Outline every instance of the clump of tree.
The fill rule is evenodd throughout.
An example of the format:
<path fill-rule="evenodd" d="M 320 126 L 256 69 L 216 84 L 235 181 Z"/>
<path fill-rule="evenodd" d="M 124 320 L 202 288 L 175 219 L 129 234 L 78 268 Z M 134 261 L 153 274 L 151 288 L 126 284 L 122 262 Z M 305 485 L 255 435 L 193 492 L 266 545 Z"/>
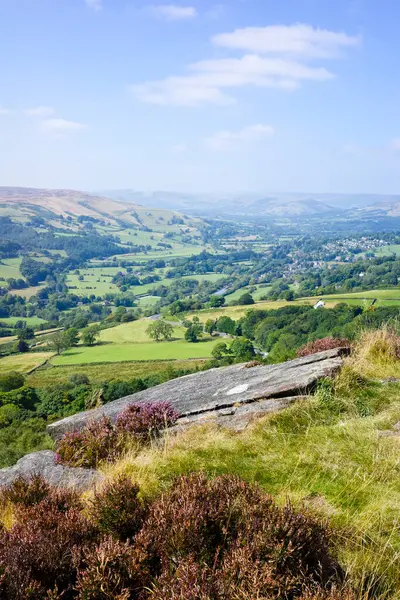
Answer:
<path fill-rule="evenodd" d="M 157 342 L 163 339 L 166 341 L 170 341 L 173 335 L 174 329 L 172 325 L 163 319 L 158 320 L 153 322 L 148 326 L 146 331 L 150 338 L 154 339 Z"/>

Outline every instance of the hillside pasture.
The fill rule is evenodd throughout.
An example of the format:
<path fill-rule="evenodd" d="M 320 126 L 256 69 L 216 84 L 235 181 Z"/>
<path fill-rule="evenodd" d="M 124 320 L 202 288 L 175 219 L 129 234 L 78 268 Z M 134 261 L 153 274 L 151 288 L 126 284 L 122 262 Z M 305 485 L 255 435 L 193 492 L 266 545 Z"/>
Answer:
<path fill-rule="evenodd" d="M 4 278 L 5 281 L 9 278 L 13 278 L 18 279 L 23 278 L 20 271 L 21 258 L 5 258 L 0 260 L 0 278 Z M 0 286 L 6 286 L 8 282 L 0 280 Z"/>
<path fill-rule="evenodd" d="M 190 343 L 182 340 L 167 342 L 156 342 L 124 344 L 112 344 L 98 345 L 91 347 L 76 347 L 53 359 L 51 364 L 58 365 L 74 365 L 107 362 L 114 363 L 125 361 L 154 361 L 180 359 L 184 359 L 207 358 L 211 356 L 212 350 L 217 340 L 202 341 L 198 343 Z"/>
<path fill-rule="evenodd" d="M 50 359 L 54 354 L 50 352 L 33 352 L 31 353 L 27 353 L 7 356 L 0 359 L 0 374 L 4 374 L 11 371 L 19 372 L 25 374 L 40 366 Z"/>
<path fill-rule="evenodd" d="M 94 363 L 83 365 L 48 366 L 38 369 L 28 376 L 27 382 L 29 386 L 38 387 L 45 387 L 50 385 L 59 384 L 67 382 L 72 375 L 80 374 L 84 374 L 88 376 L 91 383 L 99 383 L 116 379 L 127 380 L 139 377 L 144 377 L 168 369 L 181 370 L 179 369 L 192 370 L 201 369 L 205 362 L 205 359 L 194 359 L 190 360 L 177 360 L 143 361 L 145 360 L 131 362 L 127 361 L 118 363 L 111 362 L 101 363 Z"/>

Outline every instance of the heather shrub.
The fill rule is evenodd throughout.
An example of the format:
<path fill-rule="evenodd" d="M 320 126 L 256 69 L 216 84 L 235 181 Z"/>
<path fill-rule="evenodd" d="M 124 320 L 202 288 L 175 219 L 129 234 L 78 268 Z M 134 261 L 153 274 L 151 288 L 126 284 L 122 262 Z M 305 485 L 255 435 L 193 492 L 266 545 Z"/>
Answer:
<path fill-rule="evenodd" d="M 36 474 L 29 478 L 21 476 L 16 479 L 8 486 L 1 490 L 1 503 L 5 503 L 10 502 L 15 505 L 20 505 L 23 507 L 28 507 L 37 504 L 47 497 L 50 491 L 50 487 L 41 475 Z"/>
<path fill-rule="evenodd" d="M 155 402 L 157 403 L 139 404 L 133 404 L 126 408 L 117 418 L 116 425 L 118 432 L 131 435 L 140 440 L 145 441 L 155 437 L 164 429 L 174 424 L 177 420 L 179 416 L 169 403 L 165 402 Z"/>
<path fill-rule="evenodd" d="M 46 499 L 20 513 L 18 522 L 9 531 L 3 532 L 0 541 L 0 565 L 4 597 L 14 600 L 39 599 L 46 598 L 47 591 L 57 589 L 61 597 L 67 599 L 72 597 L 72 590 L 76 577 L 76 570 L 73 559 L 73 548 L 94 540 L 96 533 L 94 529 L 83 516 L 80 510 L 74 507 L 61 512 L 53 505 L 47 503 Z"/>
<path fill-rule="evenodd" d="M 98 527 L 101 532 L 112 535 L 122 540 L 133 537 L 138 532 L 142 525 L 146 512 L 144 502 L 139 499 L 138 495 L 140 490 L 138 485 L 133 483 L 128 477 L 122 476 L 108 484 L 100 491 L 95 494 L 89 505 L 89 514 L 92 522 Z"/>
<path fill-rule="evenodd" d="M 106 460 L 110 461 L 114 459 L 118 456 L 119 446 L 119 441 L 117 432 L 110 419 L 104 417 L 100 420 L 89 423 L 87 427 L 80 432 L 72 432 L 65 434 L 58 444 L 57 449 L 57 463 L 73 467 L 78 467 L 95 468 L 100 461 Z"/>
<path fill-rule="evenodd" d="M 128 543 L 123 543 L 110 537 L 101 541 L 99 545 L 86 548 L 79 556 L 79 562 L 83 565 L 78 573 L 76 588 L 79 600 L 138 600 L 148 597 L 147 589 L 150 584 L 149 572 L 146 566 L 146 556 L 139 550 Z"/>
<path fill-rule="evenodd" d="M 256 486 L 249 485 L 237 478 L 229 476 L 208 480 L 202 474 L 179 478 L 173 488 L 152 503 L 148 519 L 136 539 L 137 544 L 145 550 L 152 564 L 161 565 L 156 597 L 161 599 L 166 589 L 174 590 L 175 598 L 196 598 L 183 591 L 190 588 L 191 582 L 205 593 L 204 598 L 208 597 L 204 590 L 210 589 L 210 599 L 298 597 L 302 589 L 317 585 L 328 585 L 330 581 L 340 581 L 342 574 L 339 566 L 328 550 L 328 532 L 309 515 L 295 512 L 290 507 L 280 508 L 275 505 L 272 499 Z"/>
<path fill-rule="evenodd" d="M 331 349 L 342 348 L 350 348 L 350 341 L 346 339 L 343 339 L 331 337 L 325 337 L 308 343 L 297 350 L 296 357 L 302 357 Z"/>

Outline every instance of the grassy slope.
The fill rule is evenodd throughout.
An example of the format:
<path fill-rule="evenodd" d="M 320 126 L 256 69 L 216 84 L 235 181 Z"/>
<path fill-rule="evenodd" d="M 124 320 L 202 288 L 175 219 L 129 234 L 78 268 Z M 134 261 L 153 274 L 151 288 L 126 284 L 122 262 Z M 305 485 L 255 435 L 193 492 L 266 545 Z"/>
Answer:
<path fill-rule="evenodd" d="M 52 357 L 54 353 L 44 352 L 36 352 L 34 353 L 30 353 L 6 356 L 0 360 L 0 373 L 3 374 L 11 371 L 15 371 L 23 373 L 27 373 L 33 369 L 41 365 Z"/>
<path fill-rule="evenodd" d="M 105 363 L 85 365 L 70 365 L 39 369 L 28 376 L 28 384 L 35 387 L 43 387 L 49 385 L 60 383 L 65 383 L 72 374 L 86 374 L 92 383 L 98 383 L 115 379 L 127 380 L 152 374 L 170 368 L 177 370 L 182 369 L 194 369 L 202 367 L 205 361 L 201 359 L 197 360 L 192 360 L 152 361 L 122 362 L 117 364 L 113 363 Z"/>
<path fill-rule="evenodd" d="M 163 446 L 146 449 L 138 455 L 131 453 L 117 463 L 104 469 L 109 477 L 125 472 L 140 483 L 145 494 L 151 495 L 169 485 L 175 476 L 200 471 L 213 475 L 229 473 L 238 475 L 248 481 L 259 483 L 282 503 L 288 500 L 298 506 L 305 506 L 330 521 L 335 531 L 334 538 L 340 559 L 347 569 L 350 578 L 358 588 L 374 584 L 383 591 L 391 591 L 386 597 L 376 591 L 371 598 L 390 598 L 394 600 L 400 598 L 400 530 L 398 526 L 400 516 L 399 437 L 379 437 L 378 431 L 389 429 L 400 420 L 399 383 L 384 385 L 377 383 L 357 384 L 357 360 L 352 364 L 344 370 L 337 383 L 335 394 L 328 396 L 320 391 L 317 396 L 279 413 L 260 420 L 241 434 L 216 429 L 213 425 L 194 427 L 183 433 L 166 439 Z M 386 373 L 400 374 L 400 362 L 385 362 Z M 374 364 L 369 361 L 369 367 L 374 371 Z"/>
<path fill-rule="evenodd" d="M 70 272 L 67 278 L 67 287 L 75 287 L 78 289 L 71 289 L 71 292 L 79 296 L 87 296 L 93 294 L 102 296 L 108 293 L 120 293 L 119 288 L 111 282 L 112 275 L 122 269 L 114 268 L 98 269 L 85 269 L 80 271 L 84 278 L 84 281 L 79 281 L 79 276 Z M 135 286 L 130 286 L 129 291 L 134 294 L 139 295 L 145 294 L 156 287 L 163 285 L 167 287 L 171 285 L 176 280 L 169 278 L 164 278 L 154 283 Z M 184 277 L 181 279 L 194 279 L 198 281 L 217 281 L 225 276 L 224 275 L 211 273 L 203 275 L 196 275 L 189 277 Z"/>
<path fill-rule="evenodd" d="M 157 342 L 151 340 L 146 332 L 151 320 L 140 320 L 134 322 L 123 324 L 113 328 L 102 331 L 100 337 L 100 344 L 92 347 L 78 346 L 67 351 L 60 356 L 56 356 L 51 362 L 55 365 L 85 364 L 103 362 L 137 361 L 204 358 L 210 357 L 216 340 L 207 337 L 202 341 L 195 343 L 185 342 L 184 337 L 185 328 L 178 326 L 174 327 L 173 340 L 168 342 L 163 341 Z"/>

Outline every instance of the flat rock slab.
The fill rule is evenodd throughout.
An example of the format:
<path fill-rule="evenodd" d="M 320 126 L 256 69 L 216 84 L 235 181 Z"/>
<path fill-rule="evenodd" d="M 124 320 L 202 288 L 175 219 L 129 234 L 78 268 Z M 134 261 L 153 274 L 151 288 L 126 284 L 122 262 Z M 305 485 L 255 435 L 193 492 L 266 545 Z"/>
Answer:
<path fill-rule="evenodd" d="M 343 349 L 333 349 L 275 365 L 264 365 L 248 368 L 243 364 L 239 364 L 192 374 L 165 383 L 109 403 L 103 406 L 68 417 L 51 424 L 47 428 L 49 434 L 55 439 L 59 439 L 67 432 L 82 430 L 90 421 L 99 419 L 103 416 L 109 417 L 114 421 L 121 412 L 132 403 L 144 403 L 167 401 L 176 409 L 183 419 L 253 403 L 260 404 L 260 410 L 266 411 L 266 405 L 259 402 L 269 400 L 269 408 L 274 411 L 285 407 L 288 402 L 277 403 L 276 399 L 285 399 L 310 392 L 321 378 L 334 375 L 342 365 Z M 118 378 L 118 371 L 114 374 Z"/>
<path fill-rule="evenodd" d="M 55 451 L 46 450 L 29 454 L 20 459 L 14 466 L 8 468 L 0 469 L 0 487 L 6 487 L 19 477 L 23 477 L 29 479 L 36 474 L 40 474 L 49 484 L 60 487 L 69 488 L 73 488 L 82 492 L 87 490 L 102 482 L 104 478 L 102 474 L 97 471 L 90 469 L 65 467 L 61 465 L 57 465 L 55 461 L 56 457 Z"/>

